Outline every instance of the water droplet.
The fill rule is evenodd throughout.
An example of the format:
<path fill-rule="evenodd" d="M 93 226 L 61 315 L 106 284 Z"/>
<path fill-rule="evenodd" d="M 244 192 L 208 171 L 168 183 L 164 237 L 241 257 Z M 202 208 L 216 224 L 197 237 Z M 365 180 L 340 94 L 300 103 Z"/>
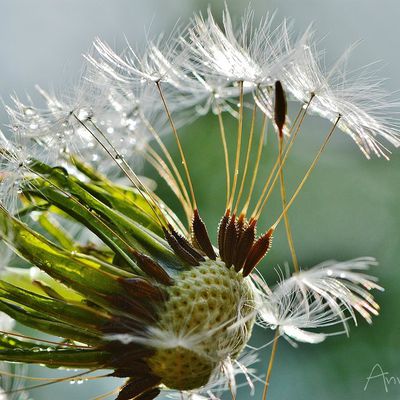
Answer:
<path fill-rule="evenodd" d="M 32 116 L 36 114 L 33 108 L 29 107 L 25 107 L 23 111 L 26 116 Z"/>
<path fill-rule="evenodd" d="M 135 119 L 129 118 L 121 121 L 121 124 L 126 127 L 129 129 L 127 130 L 134 131 L 136 129 L 137 125 L 137 121 Z"/>
<path fill-rule="evenodd" d="M 38 221 L 41 214 L 41 213 L 37 211 L 34 211 L 30 213 L 30 216 L 33 221 Z"/>
<path fill-rule="evenodd" d="M 85 121 L 89 119 L 92 115 L 91 112 L 84 108 L 81 108 L 77 113 L 77 118 L 81 121 Z"/>
<path fill-rule="evenodd" d="M 115 159 L 118 164 L 122 164 L 124 162 L 124 158 L 123 155 L 118 153 L 117 155 L 116 153 Z"/>
<path fill-rule="evenodd" d="M 73 130 L 72 128 L 67 128 L 69 129 L 66 129 L 63 131 L 64 135 L 72 135 L 74 131 Z"/>
<path fill-rule="evenodd" d="M 42 349 L 38 347 L 35 347 L 31 348 L 31 351 L 34 352 L 38 352 L 42 351 Z"/>

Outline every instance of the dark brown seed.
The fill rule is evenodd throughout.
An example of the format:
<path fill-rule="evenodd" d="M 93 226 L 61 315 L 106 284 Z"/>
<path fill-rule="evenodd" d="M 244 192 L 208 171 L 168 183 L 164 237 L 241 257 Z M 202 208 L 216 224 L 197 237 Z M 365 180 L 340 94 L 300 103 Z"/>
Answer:
<path fill-rule="evenodd" d="M 261 260 L 265 256 L 269 249 L 271 244 L 273 231 L 271 228 L 270 230 L 259 238 L 253 245 L 245 262 L 243 269 L 243 275 L 244 277 L 248 276 Z"/>
<path fill-rule="evenodd" d="M 144 328 L 143 323 L 136 321 L 129 320 L 125 319 L 122 319 L 118 317 L 114 317 L 112 320 L 101 326 L 101 332 L 105 334 L 124 333 L 132 333 L 143 332 Z"/>
<path fill-rule="evenodd" d="M 158 282 L 165 285 L 169 286 L 174 284 L 174 281 L 162 267 L 155 261 L 146 255 L 142 254 L 136 251 L 134 254 L 139 267 L 139 268 L 149 276 L 153 278 Z"/>
<path fill-rule="evenodd" d="M 199 245 L 201 249 L 210 259 L 215 260 L 216 256 L 208 234 L 207 229 L 199 214 L 197 209 L 195 208 L 192 222 L 192 226 L 193 234 L 197 244 Z"/>
<path fill-rule="evenodd" d="M 125 345 L 122 347 L 118 348 L 118 355 L 114 349 L 113 354 L 117 354 L 111 358 L 110 363 L 111 368 L 116 369 L 129 369 L 132 363 L 133 362 L 139 359 L 148 358 L 154 355 L 155 351 L 151 349 L 141 347 L 136 345 L 136 348 L 132 350 L 133 345 L 131 342 L 129 345 Z"/>
<path fill-rule="evenodd" d="M 179 257 L 190 265 L 192 266 L 196 266 L 200 265 L 199 261 L 182 246 L 177 239 L 172 233 L 165 229 L 162 230 L 164 230 L 164 234 L 167 241 L 170 246 L 175 253 Z"/>
<path fill-rule="evenodd" d="M 250 224 L 244 231 L 240 237 L 239 242 L 237 248 L 236 259 L 234 263 L 236 272 L 239 272 L 243 266 L 244 263 L 249 254 L 255 239 L 255 234 L 256 222 L 254 219 Z"/>
<path fill-rule="evenodd" d="M 238 235 L 238 241 L 240 240 L 241 236 L 246 228 L 247 226 L 247 222 L 246 222 L 244 214 L 240 214 L 240 215 L 236 222 Z"/>
<path fill-rule="evenodd" d="M 275 82 L 275 96 L 274 117 L 274 121 L 278 128 L 279 132 L 279 136 L 282 137 L 283 135 L 283 128 L 285 123 L 287 111 L 287 106 L 286 97 L 281 83 L 279 80 Z"/>
<path fill-rule="evenodd" d="M 109 376 L 114 377 L 118 377 L 122 378 L 136 376 L 143 376 L 149 374 L 151 371 L 149 367 L 145 361 L 131 361 L 129 368 L 120 368 L 115 370 L 115 371 L 108 375 Z"/>
<path fill-rule="evenodd" d="M 205 261 L 205 260 L 202 254 L 195 249 L 187 239 L 175 231 L 171 225 L 169 225 L 169 230 L 170 232 L 175 238 L 182 247 L 197 260 L 201 262 L 201 261 Z"/>
<path fill-rule="evenodd" d="M 154 285 L 149 281 L 142 278 L 119 278 L 119 281 L 123 284 L 124 288 L 128 291 L 129 295 L 139 299 L 145 299 L 143 298 L 150 299 L 156 301 L 161 301 L 165 300 L 165 295 L 163 291 L 158 287 Z"/>
<path fill-rule="evenodd" d="M 142 394 L 148 392 L 155 387 L 161 383 L 161 379 L 155 376 L 147 375 L 147 376 L 139 378 L 133 380 L 129 380 L 119 393 L 119 394 L 116 400 L 129 400 L 133 399 Z"/>
<path fill-rule="evenodd" d="M 105 296 L 105 298 L 110 304 L 114 308 L 120 311 L 129 313 L 130 317 L 140 321 L 149 322 L 154 322 L 156 319 L 156 314 L 154 310 L 154 305 L 147 300 L 146 302 L 139 302 L 138 300 L 130 299 L 124 296 L 113 295 L 111 296 Z"/>
<path fill-rule="evenodd" d="M 224 248 L 225 262 L 227 268 L 230 268 L 236 256 L 236 248 L 238 240 L 238 234 L 236 222 L 236 217 L 234 213 L 229 221 L 229 222 L 226 228 Z"/>
<path fill-rule="evenodd" d="M 225 214 L 220 221 L 218 231 L 218 242 L 219 252 L 221 260 L 225 261 L 224 245 L 225 247 L 225 238 L 226 228 L 229 221 L 230 210 L 228 208 L 225 213 Z"/>

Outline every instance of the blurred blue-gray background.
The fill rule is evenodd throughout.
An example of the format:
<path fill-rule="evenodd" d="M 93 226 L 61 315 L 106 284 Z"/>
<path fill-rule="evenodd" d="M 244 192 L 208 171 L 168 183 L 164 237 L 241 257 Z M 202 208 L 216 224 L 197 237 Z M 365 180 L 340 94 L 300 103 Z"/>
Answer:
<path fill-rule="evenodd" d="M 366 255 L 377 257 L 381 265 L 373 270 L 387 291 L 377 295 L 383 311 L 371 327 L 361 321 L 359 327 L 352 329 L 350 339 L 343 336 L 330 338 L 319 346 L 303 345 L 296 349 L 281 341 L 272 377 L 270 399 L 346 400 L 351 399 L 400 399 L 400 321 L 399 312 L 400 290 L 399 286 L 400 272 L 399 258 L 400 242 L 400 155 L 395 151 L 389 163 L 382 159 L 367 161 L 346 135 L 336 135 L 290 213 L 300 262 L 304 269 L 326 259 L 344 260 Z M 108 0 L 2 0 L 0 5 L 0 95 L 7 104 L 10 94 L 34 94 L 34 84 L 49 88 L 62 88 L 78 79 L 82 63 L 82 54 L 88 51 L 94 38 L 98 36 L 112 45 L 123 45 L 125 35 L 131 43 L 144 42 L 148 31 L 156 33 L 173 26 L 178 19 L 185 23 L 193 12 L 206 9 L 208 2 L 191 0 Z M 355 67 L 382 59 L 381 78 L 389 78 L 384 84 L 390 90 L 400 90 L 399 20 L 400 6 L 396 0 L 302 0 L 259 0 L 251 2 L 257 18 L 276 10 L 278 20 L 283 17 L 295 18 L 295 31 L 301 32 L 312 22 L 321 40 L 320 47 L 325 48 L 327 63 L 332 62 L 352 43 L 362 40 L 351 60 Z M 223 208 L 222 189 L 224 174 L 216 120 L 204 118 L 190 128 L 197 131 L 184 136 L 184 145 L 188 152 L 203 214 L 211 229 L 215 229 Z M 315 139 L 328 130 L 328 123 L 311 117 L 288 165 L 288 183 L 292 189 L 301 172 L 305 170 L 319 143 Z M 60 399 L 90 399 L 112 389 L 116 382 L 102 381 L 80 385 L 59 384 L 34 391 L 30 394 L 35 400 Z M 278 235 L 272 251 L 264 263 L 267 279 L 275 278 L 273 267 L 291 259 L 283 235 Z M 372 379 L 364 392 L 366 381 L 376 363 L 387 373 L 386 378 L 398 377 L 395 384 L 393 378 L 385 388 L 383 378 Z M 239 18 L 248 2 L 233 0 L 228 2 L 232 15 Z M 254 344 L 260 345 L 273 338 L 269 332 L 256 331 Z M 265 371 L 269 353 L 269 348 L 261 354 L 260 371 Z M 223 7 L 223 1 L 210 1 L 214 14 L 219 14 Z M 238 399 L 249 399 L 249 389 L 239 391 Z M 258 385 L 255 399 L 261 399 L 262 385 Z M 7 123 L 5 112 L 0 110 L 2 125 Z M 162 183 L 159 190 L 167 192 Z"/>

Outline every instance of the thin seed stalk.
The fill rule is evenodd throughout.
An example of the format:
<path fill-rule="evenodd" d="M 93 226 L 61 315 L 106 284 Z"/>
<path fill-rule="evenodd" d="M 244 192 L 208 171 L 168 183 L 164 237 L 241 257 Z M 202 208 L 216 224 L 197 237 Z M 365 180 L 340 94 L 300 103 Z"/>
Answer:
<path fill-rule="evenodd" d="M 325 148 L 333 134 L 338 123 L 341 117 L 340 114 L 335 122 L 333 126 L 326 137 L 317 154 L 305 175 L 290 200 L 281 214 L 276 221 L 272 226 L 273 229 L 275 229 L 282 219 L 292 204 L 307 180 L 320 158 Z"/>
<path fill-rule="evenodd" d="M 273 366 L 274 363 L 277 350 L 278 342 L 280 334 L 279 333 L 279 329 L 276 329 L 275 335 L 273 340 L 273 344 L 271 354 L 268 365 L 266 377 L 263 394 L 262 396 L 262 400 L 266 400 L 268 392 L 271 375 Z"/>
<path fill-rule="evenodd" d="M 296 253 L 291 229 L 289 221 L 288 215 L 285 211 L 284 216 L 284 221 L 286 234 L 290 251 L 295 272 L 299 272 L 299 268 L 298 261 Z M 281 195 L 282 209 L 285 210 L 287 202 L 286 196 L 286 192 L 284 178 L 284 172 L 282 166 L 282 154 L 283 140 L 283 136 L 279 136 L 279 158 L 280 170 L 279 174 L 280 180 L 280 191 Z"/>

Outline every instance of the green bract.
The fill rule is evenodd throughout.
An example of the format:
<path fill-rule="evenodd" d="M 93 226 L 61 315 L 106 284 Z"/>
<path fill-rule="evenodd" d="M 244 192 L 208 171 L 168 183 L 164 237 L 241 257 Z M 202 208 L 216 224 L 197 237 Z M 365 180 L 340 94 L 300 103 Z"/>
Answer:
<path fill-rule="evenodd" d="M 41 226 L 41 234 L 0 207 L 1 236 L 23 258 L 44 272 L 31 275 L 27 269 L 8 268 L 3 274 L 0 284 L 0 309 L 22 323 L 46 333 L 64 338 L 71 346 L 51 346 L 41 349 L 37 343 L 2 337 L 0 359 L 58 367 L 99 369 L 104 368 L 115 370 L 112 375 L 131 378 L 119 398 L 132 398 L 131 383 L 145 393 L 161 384 L 184 391 L 205 385 L 215 370 L 226 357 L 237 357 L 249 339 L 255 318 L 255 304 L 252 284 L 222 261 L 210 259 L 198 248 L 192 247 L 174 223 L 177 219 L 169 209 L 163 208 L 168 220 L 169 234 L 160 226 L 159 217 L 144 195 L 135 190 L 114 184 L 75 160 L 74 165 L 84 177 L 79 179 L 62 168 L 52 168 L 36 161 L 31 162 L 30 168 L 37 176 L 24 182 L 22 192 L 24 208 L 16 214 L 27 221 L 31 215 Z M 74 220 L 97 235 L 104 244 L 83 246 L 73 241 L 67 232 L 51 219 L 55 217 Z"/>

